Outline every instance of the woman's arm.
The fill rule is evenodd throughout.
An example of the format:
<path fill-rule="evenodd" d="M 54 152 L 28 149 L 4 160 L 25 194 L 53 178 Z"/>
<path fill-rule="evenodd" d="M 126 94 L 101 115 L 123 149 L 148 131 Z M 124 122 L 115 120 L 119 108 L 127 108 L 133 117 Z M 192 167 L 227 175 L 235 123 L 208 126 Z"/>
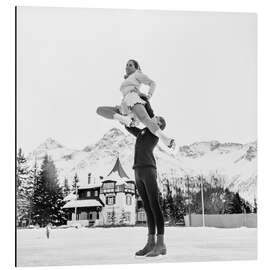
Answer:
<path fill-rule="evenodd" d="M 149 86 L 148 97 L 149 98 L 151 98 L 154 92 L 156 87 L 156 83 L 147 76 L 141 72 L 137 72 L 136 78 L 139 82 Z"/>

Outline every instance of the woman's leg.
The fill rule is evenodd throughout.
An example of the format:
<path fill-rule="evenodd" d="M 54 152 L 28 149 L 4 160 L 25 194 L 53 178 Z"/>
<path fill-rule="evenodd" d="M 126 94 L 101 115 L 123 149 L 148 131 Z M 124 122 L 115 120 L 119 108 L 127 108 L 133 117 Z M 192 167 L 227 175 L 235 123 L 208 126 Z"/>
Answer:
<path fill-rule="evenodd" d="M 108 119 L 114 119 L 119 121 L 128 126 L 129 126 L 132 121 L 132 120 L 129 116 L 125 116 L 121 115 L 119 110 L 118 107 L 105 106 L 101 106 L 97 108 L 96 112 L 101 116 Z"/>
<path fill-rule="evenodd" d="M 166 146 L 170 146 L 171 142 L 172 139 L 167 137 L 161 130 L 156 122 L 153 121 L 149 116 L 143 104 L 137 103 L 132 107 L 132 111 L 147 128 L 155 135 L 161 139 Z"/>
<path fill-rule="evenodd" d="M 107 106 L 101 106 L 99 107 L 98 107 L 96 111 L 97 113 L 98 114 L 103 117 L 109 119 L 114 119 L 113 115 L 117 113 L 120 114 L 119 109 L 118 111 L 117 107 Z"/>

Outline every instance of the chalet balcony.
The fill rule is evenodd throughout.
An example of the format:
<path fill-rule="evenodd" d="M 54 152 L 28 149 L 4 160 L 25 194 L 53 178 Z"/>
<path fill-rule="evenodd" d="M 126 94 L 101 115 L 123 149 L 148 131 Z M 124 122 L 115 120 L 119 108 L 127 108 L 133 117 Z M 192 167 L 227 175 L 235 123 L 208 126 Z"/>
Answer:
<path fill-rule="evenodd" d="M 130 193 L 134 194 L 135 192 L 135 188 L 133 187 L 119 186 L 117 186 L 113 188 L 103 188 L 103 186 L 100 190 L 100 193 L 114 193 L 121 192 Z"/>

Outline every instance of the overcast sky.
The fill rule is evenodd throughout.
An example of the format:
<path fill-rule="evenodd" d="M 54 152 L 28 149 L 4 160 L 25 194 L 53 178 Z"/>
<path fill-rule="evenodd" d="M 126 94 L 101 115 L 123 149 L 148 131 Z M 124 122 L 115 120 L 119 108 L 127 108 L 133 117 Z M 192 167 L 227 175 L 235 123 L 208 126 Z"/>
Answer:
<path fill-rule="evenodd" d="M 151 101 L 155 114 L 164 116 L 167 121 L 166 133 L 177 140 L 179 145 L 189 144 L 198 141 L 218 140 L 222 142 L 246 143 L 257 139 L 257 129 L 256 32 L 256 15 L 241 13 L 215 13 L 195 12 L 123 10 L 68 8 L 50 8 L 18 7 L 18 52 L 17 63 L 18 73 L 17 82 L 18 104 L 17 110 L 18 118 L 18 145 L 26 152 L 31 151 L 48 137 L 52 137 L 69 148 L 80 149 L 96 141 L 107 131 L 114 126 L 123 129 L 118 123 L 98 117 L 95 112 L 99 105 L 115 105 L 120 103 L 121 95 L 119 88 L 122 81 L 127 60 L 131 58 L 139 61 L 143 72 L 156 82 L 157 87 Z"/>

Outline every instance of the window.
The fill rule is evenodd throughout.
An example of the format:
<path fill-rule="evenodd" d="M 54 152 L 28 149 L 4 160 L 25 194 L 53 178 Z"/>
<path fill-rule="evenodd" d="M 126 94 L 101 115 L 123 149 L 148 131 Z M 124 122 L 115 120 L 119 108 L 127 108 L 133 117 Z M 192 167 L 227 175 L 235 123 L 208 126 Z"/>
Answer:
<path fill-rule="evenodd" d="M 134 189 L 134 185 L 131 183 L 127 183 L 127 188 L 130 189 Z"/>
<path fill-rule="evenodd" d="M 109 183 L 104 183 L 103 186 L 104 189 L 113 189 L 114 187 L 114 182 L 107 182 Z"/>
<path fill-rule="evenodd" d="M 146 221 L 146 217 L 145 212 L 141 211 L 142 212 L 138 212 L 138 221 Z"/>
<path fill-rule="evenodd" d="M 98 190 L 95 190 L 94 195 L 94 196 L 98 196 Z"/>
<path fill-rule="evenodd" d="M 131 205 L 132 203 L 132 199 L 131 195 L 126 195 L 126 203 L 127 205 Z"/>
<path fill-rule="evenodd" d="M 89 191 L 87 191 L 87 197 L 90 197 L 91 196 L 91 192 Z"/>
<path fill-rule="evenodd" d="M 111 205 L 115 204 L 115 196 L 107 196 L 106 199 L 106 203 L 107 205 Z"/>

